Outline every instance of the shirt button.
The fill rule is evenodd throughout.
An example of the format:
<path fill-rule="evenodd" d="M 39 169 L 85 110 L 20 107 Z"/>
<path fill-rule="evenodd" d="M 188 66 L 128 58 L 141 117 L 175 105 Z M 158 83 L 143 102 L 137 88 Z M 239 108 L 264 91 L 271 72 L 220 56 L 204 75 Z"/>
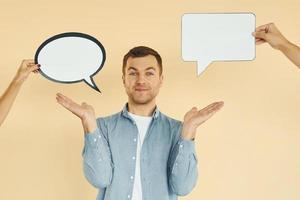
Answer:
<path fill-rule="evenodd" d="M 95 138 L 94 141 L 95 142 L 98 140 Z"/>
<path fill-rule="evenodd" d="M 129 200 L 130 196 L 130 195 L 127 196 Z"/>
<path fill-rule="evenodd" d="M 131 176 L 130 178 L 132 181 L 133 177 L 133 176 Z"/>
<path fill-rule="evenodd" d="M 133 156 L 132 159 L 135 160 L 135 156 Z"/>
<path fill-rule="evenodd" d="M 181 148 L 184 146 L 181 144 L 180 147 Z"/>
<path fill-rule="evenodd" d="M 176 167 L 178 164 L 179 163 L 175 163 Z"/>
<path fill-rule="evenodd" d="M 101 135 L 99 135 L 99 138 L 101 138 Z"/>
<path fill-rule="evenodd" d="M 138 141 L 136 140 L 138 139 L 134 138 L 134 142 Z"/>

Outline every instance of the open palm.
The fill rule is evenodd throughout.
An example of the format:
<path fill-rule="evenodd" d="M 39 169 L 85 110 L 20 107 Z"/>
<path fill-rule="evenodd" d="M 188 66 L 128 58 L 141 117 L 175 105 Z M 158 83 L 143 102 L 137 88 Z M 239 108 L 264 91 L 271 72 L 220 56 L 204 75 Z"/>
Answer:
<path fill-rule="evenodd" d="M 95 114 L 94 110 L 92 106 L 85 103 L 83 103 L 80 105 L 75 102 L 69 98 L 59 93 L 57 93 L 56 100 L 57 98 L 57 102 L 70 111 L 77 116 L 82 120 L 95 118 Z"/>
<path fill-rule="evenodd" d="M 188 139 L 194 139 L 197 127 L 203 123 L 211 117 L 219 110 L 223 107 L 224 103 L 224 102 L 220 101 L 222 102 L 217 102 L 213 103 L 202 109 L 198 111 L 196 107 L 194 107 L 185 114 L 184 119 L 182 133 L 183 138 Z"/>
<path fill-rule="evenodd" d="M 197 108 L 193 108 L 185 114 L 184 118 L 184 122 L 190 123 L 193 125 L 198 126 L 203 123 L 215 114 L 218 110 L 222 108 L 224 103 L 222 102 L 215 102 L 202 109 L 198 111 L 197 112 Z"/>

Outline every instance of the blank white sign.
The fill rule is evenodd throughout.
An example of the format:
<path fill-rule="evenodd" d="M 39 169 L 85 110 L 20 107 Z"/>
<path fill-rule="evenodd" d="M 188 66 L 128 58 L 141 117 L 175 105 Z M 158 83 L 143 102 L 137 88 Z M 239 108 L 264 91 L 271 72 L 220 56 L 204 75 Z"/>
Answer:
<path fill-rule="evenodd" d="M 198 75 L 200 75 L 207 67 L 211 62 L 218 61 L 240 61 L 253 60 L 255 57 L 255 39 L 252 34 L 255 30 L 255 15 L 252 13 L 212 13 L 210 14 L 206 13 L 200 14 L 184 14 L 182 17 L 182 57 L 184 61 L 197 61 L 198 69 Z"/>

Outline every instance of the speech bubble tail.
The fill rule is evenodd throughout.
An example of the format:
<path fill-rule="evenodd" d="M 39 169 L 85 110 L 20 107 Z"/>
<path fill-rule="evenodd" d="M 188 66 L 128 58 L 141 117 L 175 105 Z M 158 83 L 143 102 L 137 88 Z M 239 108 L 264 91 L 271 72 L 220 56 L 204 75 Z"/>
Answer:
<path fill-rule="evenodd" d="M 201 72 L 202 74 L 211 62 L 210 60 L 203 60 L 199 61 L 198 59 L 197 64 L 197 75 L 200 76 Z"/>
<path fill-rule="evenodd" d="M 89 78 L 86 78 L 85 77 L 84 82 L 90 86 L 92 88 L 97 91 L 101 93 L 101 92 L 97 86 L 96 85 L 94 81 L 91 77 L 87 77 Z"/>

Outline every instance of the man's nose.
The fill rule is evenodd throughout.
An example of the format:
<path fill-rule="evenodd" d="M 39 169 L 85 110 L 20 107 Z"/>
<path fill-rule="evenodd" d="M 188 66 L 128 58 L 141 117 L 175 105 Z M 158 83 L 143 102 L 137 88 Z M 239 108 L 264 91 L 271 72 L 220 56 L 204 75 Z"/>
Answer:
<path fill-rule="evenodd" d="M 144 75 L 140 75 L 140 73 L 137 77 L 137 83 L 144 83 L 145 81 L 145 76 Z"/>

